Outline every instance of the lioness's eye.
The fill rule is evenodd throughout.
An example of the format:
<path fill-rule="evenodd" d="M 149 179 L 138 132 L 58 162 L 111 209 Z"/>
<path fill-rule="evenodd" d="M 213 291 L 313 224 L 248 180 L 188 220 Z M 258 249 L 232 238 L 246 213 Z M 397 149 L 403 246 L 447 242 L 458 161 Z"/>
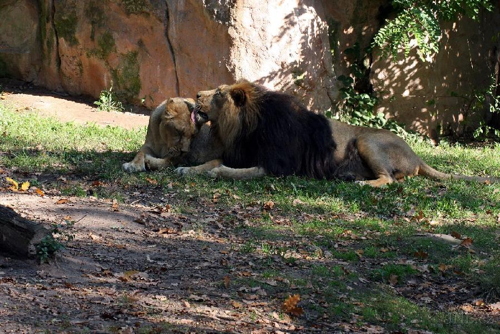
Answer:
<path fill-rule="evenodd" d="M 221 91 L 220 90 L 216 90 L 216 91 L 215 95 L 219 97 L 222 95 Z"/>

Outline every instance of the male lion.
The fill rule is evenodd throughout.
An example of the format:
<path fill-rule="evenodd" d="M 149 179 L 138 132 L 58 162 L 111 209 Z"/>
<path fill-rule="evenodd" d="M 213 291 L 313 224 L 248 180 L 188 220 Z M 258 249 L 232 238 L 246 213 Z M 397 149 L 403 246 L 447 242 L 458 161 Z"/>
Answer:
<path fill-rule="evenodd" d="M 214 90 L 198 92 L 195 111 L 197 122 L 211 121 L 213 130 L 217 132 L 224 146 L 222 160 L 215 160 L 196 167 L 181 167 L 176 170 L 181 174 L 207 172 L 211 175 L 239 179 L 247 179 L 268 174 L 277 176 L 298 175 L 322 179 L 332 179 L 355 180 L 362 184 L 378 187 L 397 181 L 401 181 L 405 176 L 423 175 L 433 179 L 461 179 L 483 182 L 499 180 L 492 178 L 472 177 L 442 173 L 429 166 L 419 158 L 405 142 L 390 131 L 349 125 L 325 117 L 309 111 L 290 95 L 267 90 L 263 87 L 242 79 L 233 85 L 223 85 Z"/>
<path fill-rule="evenodd" d="M 143 171 L 147 169 L 153 170 L 180 164 L 199 164 L 221 157 L 223 148 L 221 143 L 210 129 L 210 125 L 203 122 L 195 122 L 193 110 L 194 106 L 194 100 L 185 98 L 169 98 L 157 107 L 150 116 L 145 142 L 133 160 L 122 165 L 123 169 L 130 173 Z"/>

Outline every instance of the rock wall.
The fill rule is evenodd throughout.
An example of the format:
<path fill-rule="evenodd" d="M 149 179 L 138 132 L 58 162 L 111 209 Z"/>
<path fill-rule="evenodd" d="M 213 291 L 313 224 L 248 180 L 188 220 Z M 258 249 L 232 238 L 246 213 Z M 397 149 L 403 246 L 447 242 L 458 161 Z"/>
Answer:
<path fill-rule="evenodd" d="M 198 91 L 243 78 L 257 81 L 272 89 L 279 89 L 298 96 L 307 106 L 319 112 L 335 108 L 339 100 L 337 75 L 348 74 L 349 59 L 344 51 L 356 45 L 362 50 L 368 46 L 381 23 L 381 14 L 387 6 L 388 0 L 363 1 L 359 0 L 275 0 L 271 1 L 243 0 L 21 0 L 0 0 L 0 77 L 13 77 L 55 90 L 98 97 L 101 91 L 111 86 L 125 101 L 153 108 L 168 96 L 194 96 Z M 417 63 L 414 56 L 397 63 L 374 56 L 367 59 L 370 65 L 365 84 L 373 88 L 382 98 L 379 110 L 425 132 L 431 133 L 439 126 L 456 129 L 460 100 L 449 96 L 451 91 L 464 92 L 478 85 L 493 72 L 485 64 L 494 43 L 488 40 L 495 32 L 487 27 L 498 23 L 497 12 L 483 17 L 480 24 L 464 20 L 449 28 L 442 44 L 443 50 L 431 63 Z M 429 101 L 434 101 L 433 107 L 429 109 Z"/>
<path fill-rule="evenodd" d="M 500 26 L 500 17 L 498 12 L 483 14 L 478 22 L 467 18 L 461 19 L 455 23 L 446 23 L 440 46 L 440 52 L 427 62 L 421 62 L 414 51 L 405 59 L 401 54 L 398 61 L 376 57 L 373 63 L 370 80 L 375 90 L 381 98 L 377 109 L 389 117 L 393 117 L 422 133 L 429 134 L 431 138 L 437 138 L 439 133 L 452 133 L 459 134 L 486 117 L 485 110 L 474 113 L 473 104 L 477 102 L 472 96 L 475 91 L 483 91 L 490 85 L 499 61 L 495 56 L 499 35 L 498 29 L 490 28 Z"/>

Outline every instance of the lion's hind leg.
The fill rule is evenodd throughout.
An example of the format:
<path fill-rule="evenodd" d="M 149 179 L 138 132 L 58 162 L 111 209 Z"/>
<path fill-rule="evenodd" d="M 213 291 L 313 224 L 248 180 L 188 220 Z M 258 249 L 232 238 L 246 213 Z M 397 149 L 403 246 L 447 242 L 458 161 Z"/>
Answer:
<path fill-rule="evenodd" d="M 357 144 L 357 148 L 361 158 L 366 164 L 376 178 L 373 180 L 357 181 L 356 183 L 363 185 L 369 185 L 373 187 L 381 187 L 396 181 L 392 174 L 393 169 L 390 158 L 385 152 L 381 145 L 371 138 L 358 138 Z"/>

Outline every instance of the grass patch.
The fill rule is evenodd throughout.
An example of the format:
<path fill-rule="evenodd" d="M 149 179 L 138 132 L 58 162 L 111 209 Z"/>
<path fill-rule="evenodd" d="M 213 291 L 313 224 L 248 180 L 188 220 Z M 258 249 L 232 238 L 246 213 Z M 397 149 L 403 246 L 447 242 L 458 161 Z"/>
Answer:
<path fill-rule="evenodd" d="M 384 290 L 375 294 L 369 293 L 360 297 L 362 306 L 360 312 L 366 322 L 384 325 L 386 330 L 391 331 L 414 329 L 421 330 L 425 329 L 434 333 L 494 333 L 498 331 L 500 327 L 481 321 L 477 321 L 466 315 L 456 312 L 446 312 L 432 311 L 426 307 L 418 305 L 413 302 L 401 297 L 395 295 L 388 291 Z"/>

